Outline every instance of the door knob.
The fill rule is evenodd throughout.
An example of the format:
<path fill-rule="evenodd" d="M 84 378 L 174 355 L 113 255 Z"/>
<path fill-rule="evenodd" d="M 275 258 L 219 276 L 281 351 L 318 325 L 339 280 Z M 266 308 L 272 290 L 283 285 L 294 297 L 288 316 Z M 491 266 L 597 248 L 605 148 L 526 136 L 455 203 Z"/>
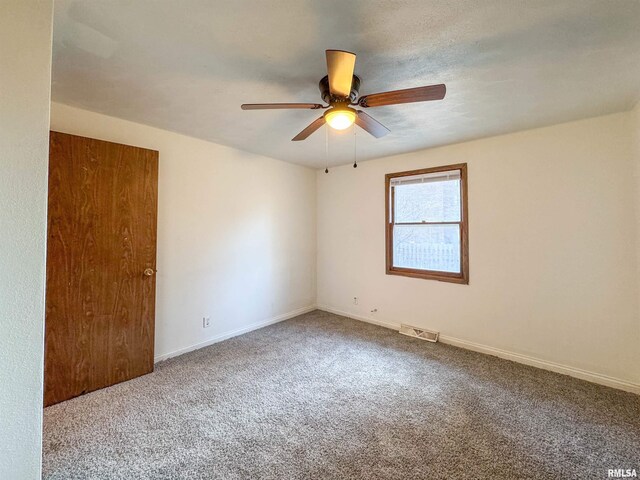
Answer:
<path fill-rule="evenodd" d="M 150 268 L 146 268 L 144 271 L 144 275 L 147 276 L 151 276 L 155 273 L 154 269 Z"/>

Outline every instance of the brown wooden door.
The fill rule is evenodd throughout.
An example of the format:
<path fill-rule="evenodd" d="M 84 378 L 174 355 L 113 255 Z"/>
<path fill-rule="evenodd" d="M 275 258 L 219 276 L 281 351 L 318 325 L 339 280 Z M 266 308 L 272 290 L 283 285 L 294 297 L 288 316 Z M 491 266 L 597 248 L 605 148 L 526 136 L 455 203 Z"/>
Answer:
<path fill-rule="evenodd" d="M 50 133 L 47 264 L 46 271 L 45 373 L 44 404 L 49 405 L 153 371 L 154 341 L 157 193 L 158 152 L 145 149 L 55 132 Z"/>

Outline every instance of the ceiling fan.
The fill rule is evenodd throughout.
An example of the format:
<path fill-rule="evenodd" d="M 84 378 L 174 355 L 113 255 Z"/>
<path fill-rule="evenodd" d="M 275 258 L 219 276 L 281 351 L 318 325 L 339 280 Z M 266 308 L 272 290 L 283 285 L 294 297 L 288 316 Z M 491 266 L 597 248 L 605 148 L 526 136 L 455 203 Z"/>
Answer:
<path fill-rule="evenodd" d="M 350 52 L 339 50 L 326 50 L 326 56 L 328 75 L 322 78 L 319 83 L 322 100 L 329 105 L 324 105 L 316 103 L 278 103 L 256 104 L 242 104 L 241 109 L 246 110 L 277 109 L 328 109 L 317 119 L 295 136 L 292 141 L 304 140 L 326 123 L 336 130 L 343 130 L 349 127 L 354 123 L 378 139 L 389 133 L 389 129 L 363 111 L 351 107 L 355 106 L 364 108 L 444 99 L 447 87 L 443 84 L 433 85 L 366 95 L 357 98 L 361 82 L 359 77 L 354 74 L 356 55 Z"/>

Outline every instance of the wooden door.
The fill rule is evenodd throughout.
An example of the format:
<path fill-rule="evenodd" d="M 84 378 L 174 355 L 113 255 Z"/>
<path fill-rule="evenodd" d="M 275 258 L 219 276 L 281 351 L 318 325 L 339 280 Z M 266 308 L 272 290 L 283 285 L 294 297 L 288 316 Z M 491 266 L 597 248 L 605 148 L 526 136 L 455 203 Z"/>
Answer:
<path fill-rule="evenodd" d="M 55 132 L 50 133 L 50 147 L 46 281 L 45 374 L 44 402 L 46 406 L 153 371 L 154 339 L 158 152 L 140 148 Z"/>

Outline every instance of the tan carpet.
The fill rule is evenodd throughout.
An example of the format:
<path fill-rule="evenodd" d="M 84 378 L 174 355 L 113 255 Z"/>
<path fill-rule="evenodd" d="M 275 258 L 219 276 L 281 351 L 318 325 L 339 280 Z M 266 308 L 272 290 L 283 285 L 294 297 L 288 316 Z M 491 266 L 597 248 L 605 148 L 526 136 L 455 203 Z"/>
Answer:
<path fill-rule="evenodd" d="M 640 397 L 563 376 L 453 347 L 407 338 L 387 329 L 317 311 L 158 364 L 153 374 L 44 409 L 44 479 L 353 479 L 605 479 L 609 468 L 635 468 L 640 474 Z"/>

